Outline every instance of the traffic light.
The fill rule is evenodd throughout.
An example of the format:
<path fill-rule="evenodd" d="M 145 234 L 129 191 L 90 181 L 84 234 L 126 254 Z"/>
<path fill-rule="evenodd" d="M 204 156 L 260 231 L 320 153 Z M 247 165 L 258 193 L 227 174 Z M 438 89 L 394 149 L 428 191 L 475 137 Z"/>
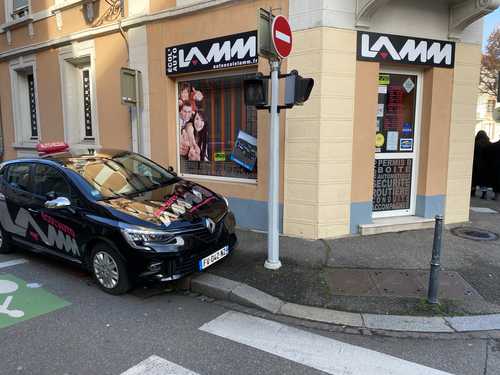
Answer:
<path fill-rule="evenodd" d="M 291 107 L 294 105 L 303 105 L 305 101 L 307 101 L 314 85 L 314 80 L 311 78 L 304 78 L 300 76 L 296 70 L 292 70 L 289 75 L 285 79 L 285 107 Z"/>
<path fill-rule="evenodd" d="M 257 108 L 261 108 L 265 107 L 268 103 L 268 79 L 264 78 L 262 74 L 258 74 L 253 78 L 244 80 L 244 99 L 245 105 L 250 106 L 256 106 Z"/>

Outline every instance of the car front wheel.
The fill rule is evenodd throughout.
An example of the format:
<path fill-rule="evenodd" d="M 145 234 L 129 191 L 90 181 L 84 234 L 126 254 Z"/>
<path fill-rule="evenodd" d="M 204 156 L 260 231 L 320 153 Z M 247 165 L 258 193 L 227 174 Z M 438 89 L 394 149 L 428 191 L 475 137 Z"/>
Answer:
<path fill-rule="evenodd" d="M 116 295 L 127 293 L 131 288 L 131 284 L 127 269 L 124 261 L 118 252 L 110 246 L 104 243 L 99 243 L 94 248 L 92 252 L 90 265 L 94 279 L 102 290 L 108 293 Z"/>

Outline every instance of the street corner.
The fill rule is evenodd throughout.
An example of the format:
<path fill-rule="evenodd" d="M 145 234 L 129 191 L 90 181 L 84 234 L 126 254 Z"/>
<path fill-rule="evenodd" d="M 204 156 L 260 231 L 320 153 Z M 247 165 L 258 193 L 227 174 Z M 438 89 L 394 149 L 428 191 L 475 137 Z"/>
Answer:
<path fill-rule="evenodd" d="M 39 283 L 26 281 L 10 274 L 0 274 L 0 329 L 46 314 L 70 305 L 70 303 L 52 294 L 43 288 Z"/>

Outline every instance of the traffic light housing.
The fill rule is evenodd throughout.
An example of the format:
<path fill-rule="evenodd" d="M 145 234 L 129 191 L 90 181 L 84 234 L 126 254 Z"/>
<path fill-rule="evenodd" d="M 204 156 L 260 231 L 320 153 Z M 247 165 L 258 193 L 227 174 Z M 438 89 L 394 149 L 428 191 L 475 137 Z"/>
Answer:
<path fill-rule="evenodd" d="M 266 108 L 268 101 L 268 79 L 261 74 L 256 74 L 255 78 L 245 79 L 243 84 L 244 88 L 244 99 L 245 105 L 250 106 L 254 106 L 258 108 Z"/>
<path fill-rule="evenodd" d="M 304 78 L 298 74 L 297 70 L 292 70 L 289 75 L 286 76 L 285 81 L 285 107 L 289 108 L 295 105 L 303 105 L 308 99 L 314 86 L 314 80 L 311 78 Z"/>

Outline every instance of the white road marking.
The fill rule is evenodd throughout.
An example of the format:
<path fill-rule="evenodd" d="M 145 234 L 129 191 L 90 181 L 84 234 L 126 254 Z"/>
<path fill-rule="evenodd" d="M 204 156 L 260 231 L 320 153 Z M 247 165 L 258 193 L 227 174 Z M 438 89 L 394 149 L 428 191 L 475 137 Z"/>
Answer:
<path fill-rule="evenodd" d="M 290 44 L 291 43 L 291 39 L 289 35 L 283 33 L 277 30 L 275 32 L 275 36 L 276 38 L 281 40 L 286 43 Z"/>
<path fill-rule="evenodd" d="M 497 211 L 489 208 L 483 207 L 470 207 L 470 210 L 477 213 L 490 213 L 495 214 L 499 212 Z"/>
<path fill-rule="evenodd" d="M 228 312 L 203 325 L 200 330 L 243 344 L 330 374 L 368 375 L 450 375 L 450 374 L 381 353 L 352 345 L 301 330 L 278 323 L 236 312 Z"/>
<path fill-rule="evenodd" d="M 200 375 L 176 364 L 168 361 L 160 357 L 154 355 L 141 362 L 135 366 L 122 373 L 121 375 Z"/>
<path fill-rule="evenodd" d="M 0 262 L 0 269 L 3 268 L 9 267 L 25 263 L 29 262 L 28 261 L 28 260 L 21 258 L 17 259 L 16 259 L 3 262 Z"/>

